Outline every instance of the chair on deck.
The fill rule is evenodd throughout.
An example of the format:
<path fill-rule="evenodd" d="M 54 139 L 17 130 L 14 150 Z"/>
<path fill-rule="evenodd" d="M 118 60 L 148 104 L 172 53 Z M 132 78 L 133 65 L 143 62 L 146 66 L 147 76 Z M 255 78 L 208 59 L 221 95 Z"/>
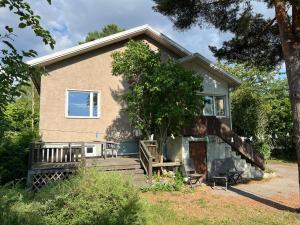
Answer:
<path fill-rule="evenodd" d="M 102 152 L 103 152 L 102 154 L 105 160 L 107 157 L 107 153 L 110 153 L 111 157 L 114 157 L 114 154 L 116 159 L 118 155 L 119 145 L 119 143 L 112 142 L 106 141 L 108 142 L 104 142 Z"/>
<path fill-rule="evenodd" d="M 194 164 L 192 160 L 193 159 L 186 159 L 183 165 L 184 172 L 188 179 L 188 183 L 190 184 L 191 188 L 198 184 L 201 178 L 204 177 L 204 174 L 200 174 L 196 172 Z"/>

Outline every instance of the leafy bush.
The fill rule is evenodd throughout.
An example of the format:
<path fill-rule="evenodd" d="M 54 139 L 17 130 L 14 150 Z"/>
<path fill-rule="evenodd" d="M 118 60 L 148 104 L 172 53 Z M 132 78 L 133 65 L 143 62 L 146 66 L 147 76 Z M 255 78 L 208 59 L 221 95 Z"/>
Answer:
<path fill-rule="evenodd" d="M 132 185 L 130 180 L 119 174 L 111 173 L 105 173 L 94 170 L 82 170 L 79 174 L 68 180 L 55 183 L 44 188 L 33 197 L 17 189 L 12 189 L 2 188 L 2 192 L 0 198 L 0 221 L 4 221 L 3 225 L 33 224 L 62 225 L 88 225 L 131 224 L 148 224 L 147 211 L 144 204 L 140 199 L 137 191 Z"/>
<path fill-rule="evenodd" d="M 26 130 L 15 135 L 11 134 L 6 136 L 2 138 L 0 145 L 0 184 L 4 184 L 10 181 L 17 179 L 23 178 L 27 176 L 28 157 L 29 149 L 30 142 L 36 137 L 36 133 L 30 130 Z"/>
<path fill-rule="evenodd" d="M 178 170 L 175 174 L 175 177 L 170 179 L 164 179 L 164 177 L 161 177 L 160 180 L 157 176 L 155 179 L 156 180 L 154 184 L 148 187 L 146 187 L 142 188 L 142 192 L 146 192 L 153 191 L 151 192 L 166 191 L 170 192 L 175 191 L 180 191 L 183 185 L 183 182 L 184 178 L 181 172 L 179 171 Z M 167 177 L 169 178 L 168 175 Z"/>

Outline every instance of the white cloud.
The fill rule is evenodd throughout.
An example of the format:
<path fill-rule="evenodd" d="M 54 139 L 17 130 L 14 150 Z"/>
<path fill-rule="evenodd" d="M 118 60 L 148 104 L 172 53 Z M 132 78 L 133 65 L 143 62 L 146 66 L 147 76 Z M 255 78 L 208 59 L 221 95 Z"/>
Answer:
<path fill-rule="evenodd" d="M 51 33 L 57 42 L 54 51 L 61 50 L 78 44 L 79 41 L 83 40 L 87 33 L 99 29 L 107 24 L 115 23 L 126 29 L 145 24 L 149 24 L 175 41 L 192 52 L 198 52 L 212 60 L 214 60 L 212 53 L 208 50 L 208 45 L 221 46 L 222 42 L 230 37 L 230 35 L 221 33 L 214 29 L 201 29 L 196 26 L 189 30 L 184 32 L 180 32 L 174 29 L 172 22 L 167 18 L 152 10 L 153 1 L 145 0 L 111 0 L 107 1 L 103 0 L 53 0 L 52 5 L 48 5 L 46 0 L 31 0 L 29 1 L 36 13 L 42 17 L 42 23 Z M 52 50 L 44 45 L 40 38 L 35 37 L 31 30 L 26 29 L 17 32 L 18 36 L 15 42 L 18 49 L 33 49 L 37 50 L 40 56 L 52 52 Z M 17 24 L 16 18 L 12 16 L 8 10 L 0 9 L 0 28 L 7 24 Z"/>

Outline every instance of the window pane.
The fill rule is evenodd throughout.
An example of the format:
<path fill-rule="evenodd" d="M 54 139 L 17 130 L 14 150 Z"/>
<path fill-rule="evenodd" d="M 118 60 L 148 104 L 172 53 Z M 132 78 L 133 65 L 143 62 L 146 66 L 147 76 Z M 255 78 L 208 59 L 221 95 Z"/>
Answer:
<path fill-rule="evenodd" d="M 214 110 L 213 97 L 211 96 L 205 96 L 204 99 L 204 115 L 214 115 Z"/>
<path fill-rule="evenodd" d="M 216 115 L 219 116 L 225 116 L 225 97 L 217 97 L 215 98 L 216 108 Z"/>
<path fill-rule="evenodd" d="M 96 117 L 98 116 L 98 93 L 93 93 L 93 116 Z"/>
<path fill-rule="evenodd" d="M 73 91 L 69 91 L 68 101 L 68 115 L 71 116 L 84 116 L 88 117 L 90 115 L 89 110 L 90 112 L 90 93 L 88 92 Z"/>

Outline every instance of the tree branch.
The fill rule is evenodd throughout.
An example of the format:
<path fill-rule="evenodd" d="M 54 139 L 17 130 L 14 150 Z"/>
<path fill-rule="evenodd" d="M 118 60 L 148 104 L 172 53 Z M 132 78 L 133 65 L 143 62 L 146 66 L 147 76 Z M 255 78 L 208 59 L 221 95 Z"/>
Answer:
<path fill-rule="evenodd" d="M 285 57 L 290 54 L 289 49 L 290 51 L 290 43 L 294 41 L 294 36 L 292 32 L 291 24 L 290 24 L 286 10 L 286 2 L 283 0 L 275 0 L 275 8 L 276 18 L 279 29 L 280 37 L 282 45 L 283 53 L 285 56 Z"/>

